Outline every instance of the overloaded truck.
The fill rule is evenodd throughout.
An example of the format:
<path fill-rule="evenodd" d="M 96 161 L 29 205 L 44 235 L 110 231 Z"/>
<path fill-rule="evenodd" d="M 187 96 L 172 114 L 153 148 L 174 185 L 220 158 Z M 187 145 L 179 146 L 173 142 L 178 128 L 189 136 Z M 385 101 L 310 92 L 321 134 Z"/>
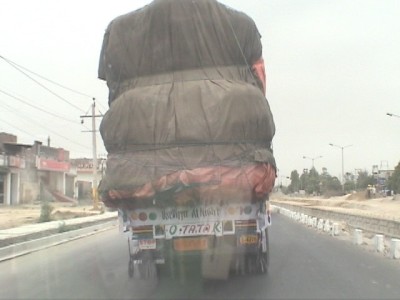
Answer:
<path fill-rule="evenodd" d="M 144 276 L 164 268 L 169 274 L 176 274 L 186 266 L 179 265 L 181 257 L 194 256 L 200 258 L 201 274 L 207 278 L 227 278 L 231 272 L 242 274 L 267 272 L 269 257 L 268 228 L 271 224 L 268 196 L 274 185 L 276 174 L 276 165 L 272 150 L 272 140 L 275 133 L 275 123 L 265 94 L 266 82 L 260 34 L 253 20 L 245 14 L 213 0 L 155 0 L 144 7 L 113 19 L 106 28 L 100 57 L 99 78 L 106 81 L 109 89 L 109 108 L 102 120 L 100 130 L 108 155 L 105 175 L 99 184 L 99 194 L 105 205 L 119 211 L 122 230 L 128 232 L 129 275 L 133 276 L 137 271 Z"/>

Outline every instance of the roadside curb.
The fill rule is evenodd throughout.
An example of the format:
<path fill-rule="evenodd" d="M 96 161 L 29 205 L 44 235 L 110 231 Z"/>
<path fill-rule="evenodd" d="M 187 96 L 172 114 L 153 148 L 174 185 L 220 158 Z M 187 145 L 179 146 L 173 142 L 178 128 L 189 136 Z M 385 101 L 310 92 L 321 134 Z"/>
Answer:
<path fill-rule="evenodd" d="M 41 250 L 61 244 L 78 239 L 82 238 L 114 228 L 118 225 L 118 221 L 117 217 L 113 217 L 104 219 L 103 222 L 93 225 L 92 219 L 87 222 L 80 222 L 78 226 L 85 226 L 84 228 L 74 229 L 66 231 L 61 233 L 51 234 L 47 236 L 36 239 L 34 239 L 0 248 L 0 262 Z"/>
<path fill-rule="evenodd" d="M 351 239 L 353 244 L 360 246 L 370 244 L 372 251 L 382 254 L 390 258 L 396 259 L 400 259 L 400 239 L 394 238 L 393 236 L 389 237 L 372 231 L 369 232 L 375 235 L 371 238 L 363 238 L 363 230 L 358 228 L 346 225 L 346 221 L 338 219 L 334 221 L 331 219 L 326 219 L 317 214 L 318 210 L 313 210 L 311 214 L 306 214 L 300 209 L 294 206 L 289 208 L 275 204 L 271 205 L 272 211 L 276 213 L 281 214 L 309 227 L 315 228 L 315 229 L 329 234 L 332 236 L 339 236 L 341 231 L 345 230 L 344 227 L 348 227 L 347 230 L 351 229 L 346 236 Z M 338 223 L 343 221 L 345 225 Z"/>
<path fill-rule="evenodd" d="M 277 201 L 271 201 L 271 204 L 288 209 L 289 210 L 323 219 L 332 220 L 343 221 L 347 223 L 349 227 L 354 228 L 358 228 L 368 232 L 382 234 L 386 236 L 391 236 L 395 238 L 400 238 L 400 221 L 396 220 L 392 220 L 387 218 L 381 218 L 374 216 L 366 216 L 343 212 L 333 211 L 332 210 L 314 207 L 298 205 L 294 205 L 289 203 L 285 203 Z"/>

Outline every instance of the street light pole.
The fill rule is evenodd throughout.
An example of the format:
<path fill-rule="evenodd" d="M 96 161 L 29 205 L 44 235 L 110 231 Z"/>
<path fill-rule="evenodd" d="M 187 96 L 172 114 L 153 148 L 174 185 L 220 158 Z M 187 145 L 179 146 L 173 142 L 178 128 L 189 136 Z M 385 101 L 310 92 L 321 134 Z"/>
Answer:
<path fill-rule="evenodd" d="M 342 189 L 344 192 L 344 149 L 348 147 L 353 146 L 351 145 L 341 146 L 330 143 L 329 145 L 341 149 L 342 165 L 342 179 L 341 177 L 342 185 Z"/>
<path fill-rule="evenodd" d="M 285 186 L 286 181 L 283 180 L 285 179 L 290 179 L 290 177 L 289 176 L 281 175 L 280 178 L 280 186 Z"/>
<path fill-rule="evenodd" d="M 395 117 L 400 118 L 400 115 L 398 115 L 391 113 L 387 113 L 386 115 L 393 117 Z"/>
<path fill-rule="evenodd" d="M 322 156 L 318 156 L 314 157 L 310 158 L 312 157 L 303 156 L 303 159 L 310 159 L 312 162 L 312 168 L 314 168 L 314 160 L 319 159 L 317 158 L 322 158 Z"/>

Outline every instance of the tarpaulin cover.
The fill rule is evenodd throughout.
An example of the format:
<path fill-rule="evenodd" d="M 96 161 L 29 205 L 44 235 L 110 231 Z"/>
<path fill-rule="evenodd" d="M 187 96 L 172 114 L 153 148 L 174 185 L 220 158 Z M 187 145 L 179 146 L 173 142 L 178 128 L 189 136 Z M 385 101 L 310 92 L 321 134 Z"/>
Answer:
<path fill-rule="evenodd" d="M 145 7 L 114 19 L 106 30 L 100 57 L 99 78 L 106 80 L 109 88 L 109 108 L 102 121 L 100 130 L 108 155 L 106 173 L 99 186 L 102 199 L 108 206 L 118 206 L 151 199 L 180 199 L 183 195 L 205 201 L 221 200 L 225 201 L 235 197 L 244 202 L 265 197 L 275 184 L 275 162 L 271 149 L 271 142 L 275 133 L 275 126 L 269 105 L 264 95 L 265 87 L 265 74 L 260 35 L 252 19 L 243 13 L 231 9 L 213 0 L 156 0 Z"/>

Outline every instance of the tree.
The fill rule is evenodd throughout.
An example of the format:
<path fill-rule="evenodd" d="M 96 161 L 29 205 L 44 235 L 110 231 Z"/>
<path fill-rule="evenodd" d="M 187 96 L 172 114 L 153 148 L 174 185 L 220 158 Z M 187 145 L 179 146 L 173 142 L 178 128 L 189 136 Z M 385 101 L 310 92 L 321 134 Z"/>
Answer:
<path fill-rule="evenodd" d="M 352 180 L 346 180 L 346 182 L 344 184 L 344 191 L 346 192 L 350 192 L 355 190 L 356 189 L 356 185 L 354 181 Z"/>
<path fill-rule="evenodd" d="M 320 177 L 318 173 L 314 167 L 313 167 L 307 175 L 306 187 L 305 189 L 307 193 L 312 194 L 319 194 L 320 192 Z"/>
<path fill-rule="evenodd" d="M 327 191 L 332 193 L 335 194 L 340 194 L 342 190 L 342 186 L 338 178 L 336 177 L 330 177 L 328 183 L 327 187 Z"/>
<path fill-rule="evenodd" d="M 308 182 L 308 169 L 303 169 L 303 172 L 300 177 L 300 189 L 302 190 L 306 190 L 306 189 Z"/>
<path fill-rule="evenodd" d="M 326 168 L 323 168 L 320 175 L 314 167 L 310 169 L 303 169 L 303 172 L 300 177 L 296 169 L 292 171 L 290 176 L 291 182 L 287 190 L 288 193 L 292 193 L 296 192 L 300 190 L 304 190 L 308 194 L 322 194 L 327 197 L 341 195 L 343 192 L 342 184 L 337 177 L 332 177 L 328 172 Z M 345 181 L 344 186 L 344 191 L 348 192 L 355 190 L 355 178 L 354 174 L 346 173 Z M 359 176 L 359 185 L 361 182 L 362 185 L 367 184 L 365 187 L 372 181 L 374 180 L 373 176 L 370 176 L 365 172 Z"/>
<path fill-rule="evenodd" d="M 298 192 L 300 188 L 300 182 L 299 175 L 296 169 L 291 172 L 290 178 L 291 182 L 288 187 L 289 192 L 293 193 L 294 192 Z"/>
<path fill-rule="evenodd" d="M 355 175 L 349 172 L 346 172 L 344 176 L 344 180 L 345 182 L 343 188 L 345 193 L 351 192 L 355 190 L 356 188 L 356 186 Z"/>
<path fill-rule="evenodd" d="M 338 178 L 336 177 L 332 177 L 325 169 L 320 177 L 320 193 L 328 197 L 333 196 L 340 195 L 342 192 L 342 186 Z"/>
<path fill-rule="evenodd" d="M 366 171 L 361 171 L 358 173 L 357 184 L 357 189 L 366 189 L 368 185 L 374 185 L 375 183 L 375 179 L 373 175 L 368 175 L 368 172 Z"/>
<path fill-rule="evenodd" d="M 398 193 L 400 193 L 400 162 L 399 162 L 395 169 L 393 174 L 389 177 L 388 184 L 388 188 L 392 190 L 397 194 Z"/>

